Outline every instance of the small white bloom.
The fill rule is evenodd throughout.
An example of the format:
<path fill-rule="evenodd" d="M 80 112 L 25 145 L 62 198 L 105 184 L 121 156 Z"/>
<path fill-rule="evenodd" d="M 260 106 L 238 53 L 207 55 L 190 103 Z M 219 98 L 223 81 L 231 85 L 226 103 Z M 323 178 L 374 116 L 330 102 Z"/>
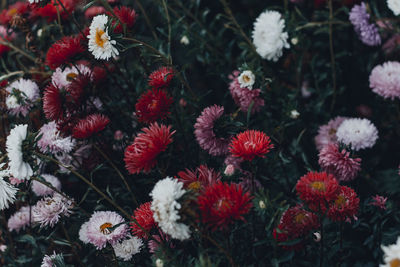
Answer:
<path fill-rule="evenodd" d="M 7 246 L 3 244 L 4 245 L 0 245 L 0 250 L 1 252 L 5 252 L 7 248 Z"/>
<path fill-rule="evenodd" d="M 245 87 L 251 90 L 253 85 L 254 85 L 255 81 L 255 75 L 249 70 L 245 70 L 247 71 L 244 71 L 239 75 L 238 80 L 239 83 L 241 88 L 245 88 Z"/>
<path fill-rule="evenodd" d="M 290 118 L 295 119 L 297 119 L 300 115 L 300 113 L 296 110 L 292 110 L 290 113 Z"/>
<path fill-rule="evenodd" d="M 6 104 L 10 114 L 17 116 L 21 115 L 26 116 L 29 112 L 33 105 L 35 101 L 39 100 L 39 88 L 37 84 L 30 80 L 21 78 L 11 83 L 11 84 L 6 87 L 6 90 L 9 94 L 6 99 Z"/>
<path fill-rule="evenodd" d="M 342 122 L 338 128 L 336 134 L 338 141 L 343 143 L 346 145 L 350 146 L 353 150 L 357 151 L 361 149 L 370 148 L 375 144 L 378 137 L 378 131 L 376 127 L 367 119 L 354 118 L 350 118 Z"/>
<path fill-rule="evenodd" d="M 187 36 L 186 35 L 182 36 L 182 37 L 180 41 L 181 44 L 185 45 L 189 45 L 190 42 Z"/>
<path fill-rule="evenodd" d="M 293 45 L 297 45 L 299 41 L 297 37 L 293 37 L 292 39 L 291 37 L 291 42 Z"/>
<path fill-rule="evenodd" d="M 139 238 L 135 236 L 130 236 L 126 239 L 113 245 L 114 250 L 117 257 L 123 259 L 124 261 L 128 261 L 132 259 L 133 255 L 139 253 L 143 245 L 143 241 Z"/>
<path fill-rule="evenodd" d="M 3 170 L 3 168 L 5 164 L 1 162 L 0 167 L 0 210 L 2 210 L 8 208 L 10 204 L 14 203 L 15 199 L 16 191 L 17 193 L 18 189 L 9 183 L 4 180 L 5 177 L 9 177 L 10 176 L 9 171 L 8 169 Z"/>
<path fill-rule="evenodd" d="M 162 260 L 158 258 L 157 260 L 156 258 L 156 262 L 154 263 L 156 263 L 156 267 L 163 267 L 164 265 L 163 260 Z"/>
<path fill-rule="evenodd" d="M 28 125 L 24 124 L 20 124 L 15 126 L 10 132 L 7 138 L 6 143 L 6 150 L 8 154 L 10 173 L 14 178 L 21 179 L 29 179 L 33 175 L 33 171 L 29 163 L 23 161 L 23 156 L 22 145 L 27 136 L 27 129 Z"/>
<path fill-rule="evenodd" d="M 384 253 L 383 260 L 385 264 L 379 266 L 383 267 L 387 267 L 398 266 L 400 263 L 400 238 L 399 236 L 396 243 L 391 245 L 385 246 L 382 245 L 381 247 Z"/>
<path fill-rule="evenodd" d="M 88 44 L 89 50 L 93 54 L 96 59 L 103 59 L 107 60 L 112 57 L 116 57 L 120 53 L 115 46 L 117 41 L 111 39 L 108 33 L 108 29 L 106 26 L 108 22 L 108 16 L 104 15 L 98 15 L 94 17 L 91 24 L 89 28 L 89 35 L 87 36 L 89 40 Z"/>
<path fill-rule="evenodd" d="M 313 234 L 313 238 L 315 242 L 320 242 L 321 241 L 321 237 L 322 237 L 320 233 L 321 232 L 314 232 Z"/>
<path fill-rule="evenodd" d="M 39 37 L 41 37 L 43 33 L 43 29 L 39 29 L 37 32 L 37 37 L 41 38 Z"/>
<path fill-rule="evenodd" d="M 62 152 L 67 153 L 71 152 L 75 145 L 75 140 L 68 136 L 63 138 L 57 127 L 56 123 L 53 121 L 43 125 L 40 129 L 37 140 L 37 144 L 40 151 L 44 153 L 49 153 L 47 152 L 53 153 Z"/>
<path fill-rule="evenodd" d="M 282 56 L 283 52 L 283 48 L 291 48 L 287 40 L 288 38 L 288 33 L 284 31 L 285 26 L 285 22 L 279 12 L 275 11 L 266 10 L 265 12 L 261 13 L 254 23 L 254 28 L 252 34 L 254 44 L 259 55 L 264 58 L 268 60 L 276 61 Z"/>
<path fill-rule="evenodd" d="M 400 14 L 400 1 L 398 0 L 387 0 L 387 4 L 390 10 L 397 16 Z"/>
<path fill-rule="evenodd" d="M 181 218 L 179 214 L 179 210 L 181 209 L 181 204 L 177 200 L 183 196 L 186 192 L 183 188 L 183 183 L 175 179 L 168 177 L 157 182 L 150 194 L 152 198 L 152 202 L 151 209 L 153 212 L 153 216 L 155 220 L 163 231 L 167 234 L 176 239 L 183 240 L 190 238 L 190 230 L 188 226 L 182 223 L 178 222 Z"/>
<path fill-rule="evenodd" d="M 6 99 L 6 104 L 8 109 L 14 109 L 20 107 L 20 104 L 19 106 L 17 98 L 13 95 L 9 95 Z"/>
<path fill-rule="evenodd" d="M 30 4 L 39 3 L 42 1 L 40 0 L 29 0 L 29 2 Z"/>
<path fill-rule="evenodd" d="M 264 201 L 262 200 L 259 201 L 259 206 L 261 209 L 265 209 L 266 207 L 266 205 Z"/>

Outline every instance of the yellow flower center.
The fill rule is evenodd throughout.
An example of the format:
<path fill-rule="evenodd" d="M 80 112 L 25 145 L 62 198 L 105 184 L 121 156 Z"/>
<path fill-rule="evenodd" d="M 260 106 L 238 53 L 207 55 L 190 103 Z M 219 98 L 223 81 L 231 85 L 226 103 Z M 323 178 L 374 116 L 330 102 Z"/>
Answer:
<path fill-rule="evenodd" d="M 326 183 L 322 182 L 316 181 L 318 182 L 314 182 L 310 184 L 311 187 L 316 190 L 321 191 L 325 191 L 326 187 L 325 189 L 325 184 Z"/>
<path fill-rule="evenodd" d="M 104 31 L 104 30 L 97 28 L 96 30 L 95 41 L 97 45 L 103 48 L 105 43 L 106 43 L 107 39 L 107 37 Z"/>
<path fill-rule="evenodd" d="M 391 260 L 389 264 L 390 264 L 390 267 L 400 267 L 400 259 L 396 258 L 396 259 Z"/>
<path fill-rule="evenodd" d="M 10 9 L 8 12 L 7 12 L 9 16 L 12 16 L 16 14 L 18 10 L 15 8 Z"/>
<path fill-rule="evenodd" d="M 67 81 L 71 82 L 72 81 L 79 75 L 75 73 L 68 73 L 66 76 Z"/>
<path fill-rule="evenodd" d="M 335 205 L 338 207 L 343 207 L 346 202 L 346 198 L 342 195 L 339 195 L 337 199 L 335 201 Z"/>
<path fill-rule="evenodd" d="M 111 223 L 107 222 L 103 224 L 100 227 L 101 234 L 102 233 L 106 235 L 110 234 L 112 232 L 108 229 L 111 228 L 113 225 Z"/>
<path fill-rule="evenodd" d="M 332 128 L 329 130 L 329 135 L 335 135 L 337 131 L 336 129 Z"/>
<path fill-rule="evenodd" d="M 46 201 L 46 205 L 51 205 L 54 201 L 51 199 L 50 199 Z"/>
<path fill-rule="evenodd" d="M 304 220 L 306 216 L 304 213 L 300 213 L 298 214 L 294 217 L 294 221 L 299 224 L 300 222 L 301 224 Z"/>
<path fill-rule="evenodd" d="M 151 103 L 149 103 L 148 108 L 151 109 L 155 109 L 157 107 L 158 103 L 158 101 L 153 99 Z"/>
<path fill-rule="evenodd" d="M 195 191 L 199 191 L 201 187 L 201 183 L 198 181 L 197 181 L 190 183 L 188 186 L 188 188 Z"/>
<path fill-rule="evenodd" d="M 247 75 L 243 75 L 243 81 L 246 83 L 250 82 L 251 80 L 249 76 Z"/>

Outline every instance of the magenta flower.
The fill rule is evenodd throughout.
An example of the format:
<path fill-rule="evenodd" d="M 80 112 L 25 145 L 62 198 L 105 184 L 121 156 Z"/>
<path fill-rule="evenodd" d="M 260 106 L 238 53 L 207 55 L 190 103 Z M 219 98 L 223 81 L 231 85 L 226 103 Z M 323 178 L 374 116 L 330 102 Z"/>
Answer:
<path fill-rule="evenodd" d="M 337 142 L 337 138 L 336 134 L 337 130 L 343 121 L 347 119 L 347 117 L 343 117 L 339 116 L 335 118 L 330 120 L 327 124 L 320 126 L 319 131 L 318 129 L 318 134 L 315 138 L 316 148 L 320 151 L 325 145 Z"/>
<path fill-rule="evenodd" d="M 372 205 L 377 207 L 383 210 L 386 210 L 386 207 L 387 197 L 379 196 L 381 195 L 377 195 L 373 197 L 372 198 L 372 202 L 369 203 L 369 205 Z"/>

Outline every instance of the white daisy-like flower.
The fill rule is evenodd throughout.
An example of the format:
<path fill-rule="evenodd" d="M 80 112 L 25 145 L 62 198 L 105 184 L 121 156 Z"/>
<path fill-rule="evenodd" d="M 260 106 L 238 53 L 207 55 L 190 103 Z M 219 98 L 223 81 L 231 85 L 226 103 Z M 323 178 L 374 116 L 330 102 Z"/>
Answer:
<path fill-rule="evenodd" d="M 46 153 L 48 152 L 53 153 L 62 152 L 67 153 L 71 152 L 75 145 L 75 140 L 69 136 L 65 137 L 62 137 L 61 134 L 57 128 L 57 124 L 53 121 L 42 126 L 39 131 L 38 138 L 37 144 L 41 152 Z"/>
<path fill-rule="evenodd" d="M 3 170 L 5 163 L 1 163 L 0 166 L 0 210 L 2 210 L 8 208 L 10 204 L 14 203 L 15 199 L 15 196 L 18 190 L 18 189 L 9 183 L 4 180 L 5 177 L 9 177 L 10 176 L 9 171 L 8 169 Z"/>
<path fill-rule="evenodd" d="M 389 8 L 396 16 L 400 15 L 400 1 L 398 0 L 387 0 L 387 4 Z"/>
<path fill-rule="evenodd" d="M 31 187 L 32 191 L 38 196 L 42 196 L 51 195 L 54 193 L 53 189 L 52 189 L 45 185 L 37 181 L 33 181 Z M 52 175 L 48 174 L 41 174 L 40 176 L 47 182 L 49 183 L 55 188 L 59 190 L 61 189 L 61 183 L 58 178 Z"/>
<path fill-rule="evenodd" d="M 124 240 L 113 245 L 114 250 L 117 257 L 123 259 L 124 261 L 128 261 L 132 259 L 133 255 L 139 253 L 143 245 L 143 243 L 142 239 L 138 238 L 139 237 L 129 235 L 127 239 Z"/>
<path fill-rule="evenodd" d="M 400 266 L 400 238 L 399 236 L 396 243 L 391 245 L 385 246 L 382 245 L 381 247 L 384 253 L 383 260 L 384 260 L 384 264 L 379 266 L 384 267 Z"/>
<path fill-rule="evenodd" d="M 238 80 L 239 83 L 241 88 L 247 88 L 251 90 L 252 89 L 255 82 L 255 75 L 249 70 L 245 70 L 247 71 L 244 71 L 239 75 Z"/>
<path fill-rule="evenodd" d="M 374 146 L 378 137 L 378 131 L 376 127 L 367 119 L 353 118 L 344 120 L 338 128 L 336 134 L 338 141 L 346 145 L 351 146 L 352 149 L 356 151 Z"/>
<path fill-rule="evenodd" d="M 152 198 L 152 202 L 151 209 L 153 212 L 153 217 L 160 227 L 162 231 L 169 235 L 173 238 L 183 240 L 190 238 L 190 230 L 188 226 L 182 223 L 178 222 L 181 218 L 179 214 L 179 210 L 181 209 L 181 204 L 177 201 L 187 192 L 183 188 L 183 183 L 177 180 L 170 177 L 166 177 L 166 178 L 157 182 L 150 194 Z"/>
<path fill-rule="evenodd" d="M 39 100 L 39 88 L 37 84 L 31 80 L 21 78 L 11 83 L 7 88 L 6 86 L 6 90 L 9 94 L 7 97 L 5 102 L 10 114 L 17 116 L 21 115 L 26 116 L 29 112 L 33 105 L 35 101 Z"/>
<path fill-rule="evenodd" d="M 181 44 L 185 45 L 189 45 L 190 41 L 188 37 L 186 35 L 182 36 L 182 37 L 180 41 Z"/>
<path fill-rule="evenodd" d="M 41 267 L 50 267 L 59 266 L 63 266 L 65 265 L 64 261 L 63 256 L 62 254 L 56 254 L 56 253 L 54 250 L 52 255 L 45 255 L 42 261 Z"/>
<path fill-rule="evenodd" d="M 40 0 L 29 0 L 29 2 L 30 4 L 39 3 L 42 1 Z"/>
<path fill-rule="evenodd" d="M 112 57 L 116 57 L 120 53 L 115 46 L 117 41 L 111 39 L 108 33 L 108 29 L 106 26 L 108 22 L 108 16 L 103 14 L 104 15 L 98 15 L 94 17 L 91 24 L 89 28 L 89 35 L 87 36 L 89 40 L 88 44 L 89 50 L 93 54 L 96 59 L 103 59 L 107 60 Z"/>
<path fill-rule="evenodd" d="M 33 206 L 32 211 L 32 216 L 35 222 L 40 223 L 40 227 L 48 226 L 53 227 L 58 223 L 59 219 L 63 216 L 69 217 L 72 212 L 71 210 L 73 207 L 73 203 L 72 201 L 57 193 L 50 197 L 45 197 L 37 202 L 35 206 Z"/>
<path fill-rule="evenodd" d="M 93 74 L 89 67 L 86 66 L 82 64 L 78 64 L 80 65 L 77 65 L 77 69 L 75 66 L 69 67 L 63 68 L 65 69 L 59 68 L 58 67 L 52 75 L 52 84 L 59 88 L 64 88 L 68 86 L 79 74 L 85 75 L 89 75 Z"/>
<path fill-rule="evenodd" d="M 275 11 L 266 10 L 265 12 L 261 13 L 254 23 L 254 28 L 252 34 L 254 44 L 259 55 L 264 58 L 268 60 L 276 61 L 282 56 L 283 52 L 283 48 L 290 48 L 290 44 L 288 42 L 288 33 L 284 31 L 285 26 L 285 22 L 279 12 Z"/>
<path fill-rule="evenodd" d="M 300 115 L 300 113 L 296 110 L 291 110 L 290 114 L 290 118 L 295 119 L 297 119 Z"/>
<path fill-rule="evenodd" d="M 33 171 L 29 163 L 25 162 L 23 158 L 23 154 L 22 147 L 23 143 L 27 136 L 27 129 L 28 125 L 24 124 L 20 124 L 15 126 L 10 132 L 7 138 L 6 143 L 6 150 L 8 154 L 9 164 L 10 171 L 11 175 L 18 179 L 29 179 L 33 175 Z"/>

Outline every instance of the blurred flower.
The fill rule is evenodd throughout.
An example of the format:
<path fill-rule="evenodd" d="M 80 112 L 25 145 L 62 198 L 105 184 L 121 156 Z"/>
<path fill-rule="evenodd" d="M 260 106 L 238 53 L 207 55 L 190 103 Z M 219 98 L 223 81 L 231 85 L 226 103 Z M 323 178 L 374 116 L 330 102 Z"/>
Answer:
<path fill-rule="evenodd" d="M 181 240 L 189 239 L 191 232 L 188 226 L 179 221 L 182 217 L 179 213 L 181 209 L 182 205 L 178 201 L 187 191 L 183 189 L 183 183 L 178 181 L 179 180 L 169 177 L 167 177 L 162 180 L 158 181 L 150 194 L 152 198 L 151 210 L 153 211 L 153 216 L 155 220 L 158 224 L 162 231 L 169 235 L 173 238 Z"/>
<path fill-rule="evenodd" d="M 225 169 L 224 173 L 226 176 L 230 176 L 234 174 L 235 170 L 235 169 L 234 165 L 230 164 L 228 164 Z"/>
<path fill-rule="evenodd" d="M 297 45 L 299 41 L 300 40 L 296 37 L 292 37 L 294 38 L 291 38 L 291 42 L 293 45 Z"/>
<path fill-rule="evenodd" d="M 7 25 L 9 25 L 12 19 L 16 16 L 23 16 L 30 11 L 29 2 L 27 1 L 18 1 L 8 6 L 8 9 L 4 8 L 0 13 L 0 24 Z"/>
<path fill-rule="evenodd" d="M 360 5 L 355 5 L 351 10 L 349 15 L 349 19 L 353 25 L 355 31 L 363 43 L 369 46 L 376 46 L 381 44 L 381 38 L 379 34 L 378 29 L 375 24 L 369 23 L 370 14 L 367 11 L 367 7 L 363 1 Z"/>
<path fill-rule="evenodd" d="M 384 246 L 383 244 L 381 247 L 384 253 L 383 258 L 384 264 L 379 266 L 384 267 L 395 267 L 400 265 L 400 237 L 398 237 L 396 242 L 395 244 Z"/>
<path fill-rule="evenodd" d="M 30 225 L 33 220 L 31 213 L 31 207 L 29 206 L 23 206 L 8 219 L 8 223 L 7 224 L 9 231 L 15 231 L 18 233 L 21 229 L 24 230 L 27 225 Z"/>
<path fill-rule="evenodd" d="M 142 132 L 137 135 L 134 140 L 132 144 L 126 148 L 124 157 L 125 165 L 129 173 L 133 174 L 141 171 L 148 172 L 156 165 L 157 161 L 157 156 L 162 152 L 166 150 L 168 145 L 172 142 L 172 135 L 176 132 L 171 130 L 171 126 L 160 125 L 157 123 L 153 123 L 146 127 L 142 128 Z"/>
<path fill-rule="evenodd" d="M 400 44 L 400 34 L 395 34 L 385 42 L 382 46 L 382 49 L 386 55 L 394 53 L 392 52 L 397 52 L 399 48 Z"/>
<path fill-rule="evenodd" d="M 349 146 L 354 150 L 357 151 L 361 149 L 370 148 L 375 144 L 378 137 L 378 131 L 376 127 L 367 119 L 351 118 L 344 121 L 339 127 L 336 133 L 339 142 L 341 142 Z"/>
<path fill-rule="evenodd" d="M 149 86 L 150 86 L 154 88 L 164 88 L 168 86 L 171 82 L 175 74 L 173 69 L 169 67 L 162 67 L 152 72 L 149 76 L 149 82 L 148 80 Z"/>
<path fill-rule="evenodd" d="M 16 178 L 21 179 L 29 179 L 33 175 L 33 171 L 31 167 L 28 163 L 24 161 L 24 153 L 25 153 L 23 145 L 28 133 L 27 129 L 28 125 L 26 124 L 19 124 L 14 127 L 10 132 L 7 138 L 6 143 L 6 148 L 7 154 L 9 161 L 10 174 Z"/>
<path fill-rule="evenodd" d="M 42 196 L 51 195 L 54 193 L 53 189 L 52 189 L 45 185 L 35 180 L 32 183 L 31 188 L 34 193 L 38 196 Z M 55 188 L 59 190 L 61 189 L 61 183 L 58 178 L 52 175 L 48 174 L 42 174 L 40 175 L 44 180 L 45 182 L 49 183 Z"/>
<path fill-rule="evenodd" d="M 367 117 L 365 118 L 371 117 L 372 113 L 372 109 L 368 106 L 363 104 L 361 104 L 357 106 L 356 109 L 357 114 L 362 117 Z"/>
<path fill-rule="evenodd" d="M 304 80 L 301 87 L 301 93 L 303 98 L 309 98 L 312 94 L 312 93 L 309 89 L 309 82 L 306 80 Z"/>
<path fill-rule="evenodd" d="M 347 117 L 344 117 L 338 116 L 333 119 L 332 119 L 326 124 L 319 127 L 318 134 L 315 138 L 315 143 L 318 150 L 320 151 L 325 145 L 335 143 L 337 142 L 337 138 L 336 133 L 338 128 L 341 124 L 343 121 L 347 119 Z"/>
<path fill-rule="evenodd" d="M 397 16 L 400 15 L 400 2 L 397 0 L 387 0 L 387 4 L 389 9 Z"/>
<path fill-rule="evenodd" d="M 87 138 L 99 132 L 104 130 L 105 128 L 110 122 L 109 118 L 104 115 L 100 114 L 92 114 L 80 120 L 75 126 L 72 131 L 72 135 L 74 138 L 83 139 Z"/>
<path fill-rule="evenodd" d="M 291 48 L 287 41 L 288 37 L 288 33 L 284 31 L 285 26 L 285 22 L 279 12 L 275 11 L 266 10 L 265 12 L 261 13 L 254 23 L 254 28 L 252 34 L 254 44 L 259 55 L 264 58 L 268 60 L 276 61 L 282 56 L 283 52 L 282 53 L 283 48 Z"/>
<path fill-rule="evenodd" d="M 37 4 L 30 7 L 28 7 L 32 10 L 31 13 L 31 18 L 40 17 L 44 18 L 48 21 L 46 22 L 51 22 L 57 20 L 59 15 L 61 19 L 67 19 L 70 14 L 72 13 L 75 8 L 77 4 L 77 0 L 59 0 L 58 1 L 56 2 L 50 2 L 45 5 L 41 7 Z M 59 8 L 59 1 L 62 3 L 63 4 L 63 8 Z M 38 1 L 42 1 L 40 0 L 35 0 Z"/>
<path fill-rule="evenodd" d="M 266 207 L 266 205 L 264 201 L 262 200 L 259 201 L 259 206 L 261 209 L 265 209 Z"/>
<path fill-rule="evenodd" d="M 225 229 L 236 220 L 245 220 L 243 216 L 249 212 L 252 206 L 251 200 L 252 198 L 248 192 L 244 192 L 241 186 L 233 183 L 231 184 L 218 182 L 206 188 L 204 192 L 198 197 L 198 202 L 201 213 L 201 218 L 205 224 L 211 227 L 212 231 L 223 229 Z"/>
<path fill-rule="evenodd" d="M 44 89 L 43 98 L 43 110 L 47 119 L 50 120 L 59 120 L 63 118 L 63 114 L 62 103 L 63 103 L 62 94 L 58 87 L 52 84 L 50 84 Z"/>
<path fill-rule="evenodd" d="M 74 148 L 76 141 L 69 136 L 67 137 L 62 137 L 60 132 L 58 131 L 56 123 L 52 121 L 46 124 L 45 124 L 40 128 L 38 136 L 41 138 L 37 140 L 37 145 L 40 151 L 44 153 L 50 152 L 51 153 L 56 153 L 60 152 L 69 153 Z"/>
<path fill-rule="evenodd" d="M 125 261 L 130 261 L 135 254 L 139 253 L 143 245 L 143 241 L 139 238 L 135 236 L 131 236 L 129 235 L 126 239 L 120 242 L 115 243 L 113 246 L 114 251 L 116 256 L 117 257 L 124 260 Z"/>
<path fill-rule="evenodd" d="M 81 43 L 79 37 L 65 36 L 59 40 L 52 45 L 47 52 L 46 57 L 46 64 L 53 70 L 62 65 L 68 64 L 68 63 L 72 62 L 73 58 L 85 51 L 85 49 Z"/>
<path fill-rule="evenodd" d="M 185 99 L 183 98 L 182 97 L 179 101 L 180 106 L 182 107 L 186 107 L 187 105 L 187 103 Z"/>
<path fill-rule="evenodd" d="M 395 98 L 400 98 L 400 62 L 389 61 L 379 65 L 375 66 L 371 73 L 369 78 L 370 86 L 373 92 L 385 98 L 389 98 L 392 100 Z"/>
<path fill-rule="evenodd" d="M 335 200 L 330 204 L 328 212 L 328 216 L 331 220 L 336 221 L 343 221 L 352 219 L 357 214 L 359 207 L 359 199 L 356 193 L 352 188 L 345 186 L 339 186 L 339 192 Z"/>
<path fill-rule="evenodd" d="M 338 144 L 328 144 L 319 152 L 319 164 L 323 170 L 334 175 L 339 181 L 349 181 L 354 179 L 357 175 L 361 168 L 360 166 L 361 158 L 354 158 L 350 157 L 350 152 L 346 151 L 346 149 L 339 150 Z"/>
<path fill-rule="evenodd" d="M 228 153 L 229 139 L 221 137 L 217 137 L 214 130 L 214 126 L 217 120 L 221 118 L 224 112 L 224 107 L 216 105 L 214 105 L 204 109 L 201 114 L 196 120 L 196 122 L 194 125 L 195 130 L 194 132 L 197 141 L 202 149 L 206 150 L 209 154 L 215 156 L 224 155 Z"/>
<path fill-rule="evenodd" d="M 35 222 L 40 223 L 40 227 L 48 226 L 53 227 L 57 224 L 61 216 L 69 217 L 72 212 L 71 210 L 73 207 L 73 203 L 72 201 L 57 193 L 50 197 L 45 197 L 38 201 L 32 209 L 32 215 Z"/>
<path fill-rule="evenodd" d="M 9 170 L 7 169 L 3 169 L 5 164 L 6 163 L 1 163 L 0 166 L 0 210 L 3 210 L 9 207 L 10 204 L 14 203 L 18 189 L 9 183 L 4 180 L 5 177 L 9 177 Z"/>
<path fill-rule="evenodd" d="M 190 42 L 188 37 L 186 35 L 182 36 L 182 38 L 180 39 L 180 43 L 184 45 L 189 45 Z"/>
<path fill-rule="evenodd" d="M 139 122 L 148 123 L 154 122 L 160 119 L 162 120 L 166 118 L 170 113 L 169 109 L 173 101 L 172 97 L 171 97 L 163 90 L 153 88 L 147 91 L 140 96 L 135 106 L 136 114 Z"/>
<path fill-rule="evenodd" d="M 106 247 L 107 243 L 113 245 L 127 236 L 128 232 L 128 227 L 125 223 L 125 221 L 120 215 L 115 212 L 109 211 L 95 211 L 92 215 L 88 222 L 84 223 L 81 227 L 79 234 L 81 240 L 85 243 L 90 243 L 94 245 L 98 251 Z M 119 225 L 118 227 L 115 226 Z M 112 228 L 116 227 L 115 229 Z"/>
<path fill-rule="evenodd" d="M 120 6 L 122 7 L 114 7 L 113 11 L 116 16 L 122 24 L 125 24 L 127 29 L 129 29 L 133 27 L 135 23 L 136 19 L 136 13 L 134 9 L 124 6 Z M 122 33 L 123 31 L 123 26 L 117 21 L 115 22 L 119 24 L 117 25 L 114 30 L 115 33 Z"/>
<path fill-rule="evenodd" d="M 320 242 L 322 237 L 320 232 L 314 232 L 313 235 L 315 243 L 316 242 Z"/>
<path fill-rule="evenodd" d="M 175 248 L 175 246 L 172 241 L 170 237 L 159 229 L 158 234 L 152 235 L 152 239 L 149 240 L 147 244 L 149 249 L 149 252 L 153 254 L 156 253 L 160 245 L 167 245 L 171 248 Z"/>
<path fill-rule="evenodd" d="M 6 41 L 10 42 L 11 41 L 15 38 L 15 34 L 10 30 L 9 30 L 5 27 L 2 25 L 0 25 L 0 41 Z M 0 44 L 0 55 L 1 57 L 4 53 L 9 51 L 10 49 L 10 47 L 6 45 Z"/>
<path fill-rule="evenodd" d="M 63 258 L 62 254 L 56 254 L 55 250 L 54 252 L 53 250 L 53 254 L 49 256 L 50 255 L 45 255 L 42 261 L 41 266 L 42 267 L 51 267 L 60 266 L 62 262 L 63 263 L 63 267 L 65 263 L 63 262 Z"/>
<path fill-rule="evenodd" d="M 247 130 L 247 131 L 240 133 L 233 138 L 229 146 L 229 151 L 233 156 L 241 158 L 246 161 L 250 161 L 257 157 L 263 157 L 274 147 L 271 143 L 270 138 L 263 132 L 255 130 Z"/>
<path fill-rule="evenodd" d="M 37 84 L 31 80 L 20 78 L 7 86 L 6 90 L 9 94 L 6 99 L 6 103 L 9 113 L 15 116 L 26 116 L 37 100 L 39 100 L 39 88 Z"/>
<path fill-rule="evenodd" d="M 87 19 L 91 19 L 96 16 L 99 15 L 104 14 L 106 13 L 106 9 L 104 7 L 100 6 L 91 6 L 86 10 L 84 14 Z"/>
<path fill-rule="evenodd" d="M 224 163 L 226 165 L 231 165 L 236 169 L 241 170 L 241 166 L 240 165 L 244 160 L 241 158 L 236 157 L 230 154 L 225 158 Z"/>
<path fill-rule="evenodd" d="M 178 180 L 183 183 L 185 188 L 198 192 L 203 190 L 207 187 L 215 183 L 221 179 L 220 173 L 211 168 L 209 168 L 205 165 L 201 165 L 194 170 L 186 169 L 183 171 L 178 172 Z"/>
<path fill-rule="evenodd" d="M 88 46 L 90 51 L 96 59 L 103 59 L 107 60 L 112 57 L 116 57 L 119 53 L 118 49 L 115 47 L 116 41 L 111 39 L 108 33 L 108 28 L 106 27 L 108 23 L 108 19 L 107 15 L 98 15 L 94 17 L 90 26 L 90 34 L 87 36 L 89 40 Z"/>
<path fill-rule="evenodd" d="M 148 234 L 144 231 L 145 229 L 148 233 L 149 232 L 158 225 L 155 222 L 153 217 L 153 213 L 151 209 L 151 202 L 147 202 L 143 204 L 142 204 L 135 210 L 133 215 L 132 218 L 136 220 L 136 222 L 141 226 L 139 227 L 134 221 L 130 223 L 130 226 L 132 234 L 141 238 L 149 238 Z M 144 230 L 141 229 L 143 228 Z"/>
<path fill-rule="evenodd" d="M 124 137 L 125 136 L 123 132 L 120 130 L 116 130 L 114 133 L 114 140 L 119 141 L 121 141 Z"/>
<path fill-rule="evenodd" d="M 158 258 L 157 257 L 155 264 L 156 262 L 156 267 L 163 267 L 164 265 L 163 260 L 162 260 Z"/>
<path fill-rule="evenodd" d="M 242 171 L 244 175 L 243 177 L 240 177 L 240 182 L 238 183 L 243 189 L 245 191 L 252 193 L 256 192 L 258 190 L 263 188 L 263 187 L 258 179 L 252 177 L 254 176 L 249 172 L 245 171 Z"/>
<path fill-rule="evenodd" d="M 250 90 L 252 90 L 253 85 L 255 82 L 255 75 L 249 70 L 245 70 L 247 71 L 244 71 L 239 75 L 238 80 L 239 83 L 241 88 L 247 88 Z"/>
<path fill-rule="evenodd" d="M 7 245 L 2 244 L 1 246 L 0 244 L 0 250 L 1 252 L 5 252 L 7 248 Z"/>
<path fill-rule="evenodd" d="M 388 198 L 387 197 L 379 196 L 381 195 L 377 195 L 373 197 L 372 198 L 372 202 L 369 203 L 369 205 L 372 205 L 377 207 L 383 210 L 384 210 L 388 209 L 386 207 L 386 203 Z"/>
<path fill-rule="evenodd" d="M 300 115 L 300 113 L 296 110 L 291 110 L 290 114 L 290 118 L 295 119 L 297 119 Z"/>

